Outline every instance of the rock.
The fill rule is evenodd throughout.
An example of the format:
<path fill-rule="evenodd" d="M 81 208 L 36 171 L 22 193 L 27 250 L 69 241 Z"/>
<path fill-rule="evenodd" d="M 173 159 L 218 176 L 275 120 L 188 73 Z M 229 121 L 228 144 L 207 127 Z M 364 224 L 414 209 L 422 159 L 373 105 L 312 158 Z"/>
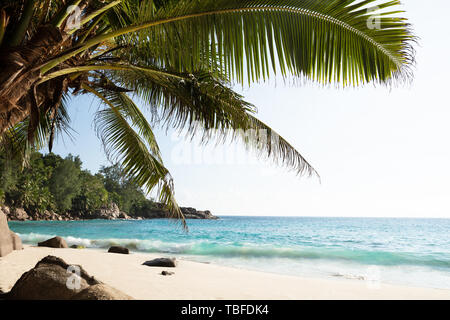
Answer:
<path fill-rule="evenodd" d="M 9 214 L 10 220 L 14 220 L 23 221 L 27 220 L 30 218 L 26 211 L 22 208 L 15 208 L 17 209 L 10 210 L 10 216 Z"/>
<path fill-rule="evenodd" d="M 3 213 L 6 217 L 8 221 L 12 219 L 10 215 L 10 208 L 6 206 L 0 206 L 0 212 L 4 212 Z"/>
<path fill-rule="evenodd" d="M 218 219 L 218 217 L 212 215 L 210 211 L 209 210 L 203 211 L 199 211 L 194 208 L 190 208 L 182 207 L 181 210 L 184 215 L 186 219 Z"/>
<path fill-rule="evenodd" d="M 100 219 L 114 220 L 119 218 L 121 212 L 119 208 L 116 203 L 112 203 L 108 205 L 101 208 L 94 213 L 94 217 Z"/>
<path fill-rule="evenodd" d="M 22 275 L 7 295 L 7 300 L 58 300 L 81 299 L 100 299 L 104 298 L 115 299 L 120 299 L 131 298 L 117 290 L 110 287 L 104 284 L 93 277 L 89 276 L 85 270 L 80 266 L 74 265 L 70 265 L 60 258 L 53 256 L 48 256 L 37 263 L 35 267 Z M 77 276 L 74 271 L 78 274 Z"/>
<path fill-rule="evenodd" d="M 63 260 L 54 256 L 47 256 L 37 263 L 35 267 L 22 275 L 13 287 L 8 295 L 8 299 L 17 300 L 45 300 L 49 299 L 64 300 L 72 298 L 76 294 L 92 285 L 101 283 L 86 273 L 82 267 L 78 266 L 71 266 L 79 268 L 79 288 L 69 289 L 68 284 L 68 279 L 74 275 L 69 269 L 70 266 Z"/>
<path fill-rule="evenodd" d="M 16 250 L 22 250 L 23 248 L 22 242 L 20 237 L 15 233 L 10 230 L 11 238 L 13 245 L 13 249 Z"/>
<path fill-rule="evenodd" d="M 177 262 L 175 258 L 155 258 L 157 259 L 150 260 L 143 263 L 143 265 L 154 267 L 175 267 L 177 266 Z"/>
<path fill-rule="evenodd" d="M 129 217 L 125 212 L 120 212 L 119 217 L 119 219 L 123 219 L 127 220 L 131 219 L 130 215 Z"/>
<path fill-rule="evenodd" d="M 41 219 L 44 220 L 53 220 L 54 216 L 54 213 L 50 211 L 47 210 L 43 211 L 40 215 Z"/>
<path fill-rule="evenodd" d="M 68 246 L 65 240 L 62 238 L 58 236 L 42 242 L 37 243 L 39 247 L 61 248 L 68 248 Z"/>
<path fill-rule="evenodd" d="M 121 246 L 113 246 L 109 248 L 108 253 L 112 253 L 125 254 L 129 254 L 129 249 Z"/>
<path fill-rule="evenodd" d="M 197 209 L 189 207 L 181 207 L 180 209 L 186 219 L 218 219 L 218 217 L 212 215 L 210 211 L 206 210 L 207 211 L 198 211 Z M 168 217 L 168 212 L 161 203 L 155 203 L 153 208 L 146 211 L 141 216 L 147 219 L 159 219 Z"/>
<path fill-rule="evenodd" d="M 2 300 L 6 300 L 7 298 L 7 294 L 5 293 L 0 289 L 0 302 Z"/>
<path fill-rule="evenodd" d="M 109 286 L 105 284 L 98 284 L 89 287 L 80 292 L 73 297 L 72 300 L 133 300 L 133 298 L 116 289 Z"/>
<path fill-rule="evenodd" d="M 165 270 L 161 272 L 161 275 L 168 276 L 175 274 L 174 272 L 166 271 Z"/>
<path fill-rule="evenodd" d="M 22 250 L 23 248 L 21 240 L 19 236 L 10 230 L 7 222 L 7 218 L 2 209 L 0 209 L 0 257 L 5 256 L 10 253 L 14 250 Z"/>

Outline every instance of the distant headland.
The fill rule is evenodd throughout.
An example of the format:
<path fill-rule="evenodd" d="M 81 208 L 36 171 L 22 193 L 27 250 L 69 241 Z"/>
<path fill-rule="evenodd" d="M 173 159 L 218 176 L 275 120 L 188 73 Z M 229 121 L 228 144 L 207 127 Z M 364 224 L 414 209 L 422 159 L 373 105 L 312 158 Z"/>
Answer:
<path fill-rule="evenodd" d="M 70 155 L 64 158 L 52 153 L 44 155 L 35 151 L 30 155 L 27 166 L 22 166 L 17 162 L 0 155 L 0 208 L 9 220 L 25 221 L 30 220 L 53 220 L 57 221 L 103 219 L 111 220 L 122 219 L 146 219 L 167 218 L 168 212 L 161 203 L 147 198 L 142 189 L 132 180 L 125 176 L 120 166 L 116 164 L 108 167 L 103 167 L 95 174 L 82 169 L 82 162 L 79 157 Z M 209 211 L 201 211 L 188 207 L 182 207 L 181 211 L 187 219 L 218 219 Z"/>
<path fill-rule="evenodd" d="M 22 208 L 11 208 L 7 206 L 1 206 L 0 209 L 6 216 L 9 221 L 60 221 L 83 220 L 101 219 L 110 220 L 133 220 L 156 219 L 168 218 L 167 212 L 162 205 L 156 203 L 154 208 L 148 209 L 148 211 L 142 212 L 138 215 L 134 215 L 132 216 L 120 210 L 120 208 L 114 203 L 92 212 L 87 213 L 79 212 L 75 212 L 57 213 L 53 211 L 45 210 L 41 212 L 36 211 L 32 212 L 26 210 Z M 180 207 L 181 211 L 186 219 L 207 219 L 211 220 L 218 219 L 218 217 L 213 215 L 209 210 L 202 211 L 189 207 Z"/>

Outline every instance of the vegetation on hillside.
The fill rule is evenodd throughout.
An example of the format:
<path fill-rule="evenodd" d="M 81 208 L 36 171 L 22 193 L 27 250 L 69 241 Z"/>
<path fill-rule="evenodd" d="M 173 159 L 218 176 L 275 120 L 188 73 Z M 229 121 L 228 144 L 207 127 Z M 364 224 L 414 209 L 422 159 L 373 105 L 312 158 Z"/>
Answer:
<path fill-rule="evenodd" d="M 87 170 L 82 170 L 82 162 L 79 157 L 71 155 L 64 158 L 52 153 L 44 155 L 35 151 L 30 157 L 29 165 L 23 168 L 16 163 L 0 155 L 0 202 L 8 206 L 25 208 L 27 212 L 42 212 L 46 210 L 62 213 L 68 212 L 85 215 L 93 212 L 111 203 L 117 204 L 121 210 L 131 215 L 140 215 L 155 206 L 154 202 L 146 198 L 142 189 L 131 180 L 126 177 L 118 164 L 101 168 L 97 174 L 93 174 Z"/>

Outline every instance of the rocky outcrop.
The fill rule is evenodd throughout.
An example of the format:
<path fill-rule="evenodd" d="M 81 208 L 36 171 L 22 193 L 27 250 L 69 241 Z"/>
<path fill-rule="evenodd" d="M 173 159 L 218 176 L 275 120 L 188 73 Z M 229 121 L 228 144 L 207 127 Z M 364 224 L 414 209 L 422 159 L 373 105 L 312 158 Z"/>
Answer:
<path fill-rule="evenodd" d="M 6 296 L 7 300 L 110 300 L 133 299 L 121 292 L 107 285 L 88 275 L 86 271 L 80 266 L 76 265 L 70 265 L 60 258 L 53 256 L 47 256 L 36 264 L 34 268 L 23 274 Z"/>
<path fill-rule="evenodd" d="M 0 209 L 0 257 L 5 256 L 10 253 L 14 250 L 19 250 L 23 249 L 22 243 L 20 237 L 9 229 L 6 216 L 1 207 Z"/>
<path fill-rule="evenodd" d="M 22 208 L 11 209 L 7 207 L 2 207 L 9 220 L 25 221 L 32 220 L 64 221 L 73 220 L 85 220 L 96 219 L 115 220 L 122 219 L 126 220 L 133 219 L 137 220 L 148 219 L 154 219 L 167 218 L 168 213 L 162 204 L 156 203 L 154 207 L 136 216 L 131 217 L 120 209 L 114 202 L 93 212 L 69 212 L 60 214 L 46 210 L 42 212 L 27 212 Z M 218 219 L 216 216 L 212 215 L 210 211 L 200 211 L 190 207 L 180 207 L 181 211 L 184 215 L 186 219 Z"/>
<path fill-rule="evenodd" d="M 26 211 L 22 208 L 16 208 L 12 210 L 9 210 L 10 212 L 9 216 L 11 220 L 25 221 L 29 219 L 29 217 Z"/>
<path fill-rule="evenodd" d="M 155 258 L 157 259 L 150 260 L 143 263 L 143 265 L 149 266 L 152 267 L 172 267 L 172 268 L 177 266 L 177 262 L 175 258 Z"/>
<path fill-rule="evenodd" d="M 212 215 L 210 211 L 209 210 L 203 211 L 199 211 L 194 208 L 188 207 L 182 207 L 181 210 L 184 215 L 186 219 L 218 219 L 218 217 Z"/>
<path fill-rule="evenodd" d="M 123 219 L 127 220 L 132 219 L 131 217 L 124 212 L 120 212 L 119 217 L 119 219 Z"/>
<path fill-rule="evenodd" d="M 112 253 L 125 254 L 129 254 L 129 249 L 121 246 L 113 246 L 109 248 L 108 253 Z"/>
<path fill-rule="evenodd" d="M 212 215 L 210 211 L 206 210 L 207 211 L 200 211 L 194 208 L 190 207 L 180 207 L 181 212 L 182 212 L 186 219 L 218 219 L 218 217 Z M 155 204 L 155 207 L 142 214 L 142 217 L 146 219 L 150 219 L 167 218 L 167 211 L 162 204 Z"/>
<path fill-rule="evenodd" d="M 42 242 L 39 242 L 38 245 L 40 247 L 60 248 L 68 248 L 68 246 L 65 240 L 62 238 L 58 236 L 53 238 L 52 238 Z"/>
<path fill-rule="evenodd" d="M 114 203 L 109 204 L 111 205 L 105 206 L 95 212 L 94 217 L 96 219 L 103 219 L 112 220 L 119 219 L 121 212 L 119 208 L 119 207 Z"/>
<path fill-rule="evenodd" d="M 6 206 L 1 207 L 2 211 L 7 215 L 8 220 L 17 221 L 21 221 L 36 220 L 34 221 L 43 220 L 62 221 L 73 220 L 77 220 L 78 218 L 70 215 L 69 213 L 59 214 L 52 211 L 46 210 L 42 212 L 28 212 L 22 208 L 10 208 Z"/>

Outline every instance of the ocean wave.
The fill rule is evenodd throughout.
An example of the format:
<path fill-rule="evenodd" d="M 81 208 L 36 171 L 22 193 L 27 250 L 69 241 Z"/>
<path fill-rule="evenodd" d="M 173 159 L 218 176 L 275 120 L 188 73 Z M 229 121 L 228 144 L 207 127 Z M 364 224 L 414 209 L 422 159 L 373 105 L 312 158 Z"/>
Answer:
<path fill-rule="evenodd" d="M 108 248 L 114 245 L 124 246 L 132 250 L 144 252 L 215 257 L 226 258 L 276 258 L 298 260 L 320 260 L 318 259 L 348 262 L 354 262 L 369 265 L 411 265 L 450 268 L 450 260 L 437 259 L 432 256 L 421 256 L 408 253 L 397 253 L 380 251 L 358 250 L 349 250 L 332 248 L 308 247 L 280 247 L 259 245 L 248 243 L 222 243 L 200 240 L 184 243 L 165 242 L 157 240 L 127 239 L 119 239 L 115 238 L 103 239 L 88 239 L 69 236 L 65 236 L 68 245 L 80 245 L 89 248 Z M 28 234 L 19 234 L 24 243 L 35 244 L 55 236 L 56 235 L 30 233 Z"/>

